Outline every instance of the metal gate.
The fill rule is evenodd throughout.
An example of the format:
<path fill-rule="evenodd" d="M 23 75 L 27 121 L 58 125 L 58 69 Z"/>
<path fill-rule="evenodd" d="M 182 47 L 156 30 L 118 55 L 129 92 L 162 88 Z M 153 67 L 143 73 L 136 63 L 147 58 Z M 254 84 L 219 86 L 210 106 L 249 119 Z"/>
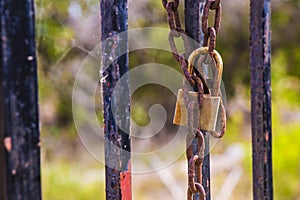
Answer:
<path fill-rule="evenodd" d="M 1 84 L 0 91 L 0 199 L 7 200 L 13 200 L 20 199 L 24 200 L 41 199 L 39 134 L 37 69 L 35 47 L 34 0 L 16 1 L 2 0 L 0 4 L 1 18 L 1 57 L 0 80 Z M 271 47 L 270 40 L 270 0 L 251 0 L 250 23 L 250 55 L 251 87 L 253 170 L 253 196 L 255 200 L 268 199 L 273 199 L 272 159 L 271 99 L 270 68 Z M 108 141 L 115 143 L 120 140 L 119 146 L 125 151 L 130 152 L 130 137 L 117 127 L 111 115 L 110 89 L 119 78 L 112 75 L 116 73 L 121 76 L 128 71 L 128 54 L 125 54 L 110 66 L 108 70 L 104 72 L 109 84 L 103 84 L 105 112 L 104 117 L 106 125 L 105 131 Z M 106 159 L 121 163 L 122 167 L 119 171 L 106 166 L 106 199 L 125 200 L 131 200 L 131 180 L 123 181 L 122 174 L 130 174 L 129 164 L 130 156 L 121 154 L 112 150 L 108 142 L 105 147 L 106 153 Z M 118 33 L 127 31 L 127 0 L 101 0 L 101 10 L 102 40 L 108 38 L 111 33 Z M 201 30 L 200 20 L 206 0 L 185 0 L 185 11 L 186 31 L 187 35 L 200 43 L 203 39 L 203 34 Z M 207 194 L 206 199 L 210 200 L 210 167 L 209 154 L 204 159 L 203 173 L 204 187 Z M 123 97 L 129 101 L 128 86 L 124 86 L 125 92 Z M 124 119 L 125 126 L 130 127 L 129 119 Z M 128 45 L 126 41 L 122 44 L 117 43 L 113 45 Z M 104 59 L 109 55 L 103 53 Z M 124 193 L 124 183 L 127 189 Z M 111 12 L 117 8 L 118 12 Z M 122 101 L 115 101 L 117 105 Z M 117 66 L 123 66 L 122 70 Z"/>

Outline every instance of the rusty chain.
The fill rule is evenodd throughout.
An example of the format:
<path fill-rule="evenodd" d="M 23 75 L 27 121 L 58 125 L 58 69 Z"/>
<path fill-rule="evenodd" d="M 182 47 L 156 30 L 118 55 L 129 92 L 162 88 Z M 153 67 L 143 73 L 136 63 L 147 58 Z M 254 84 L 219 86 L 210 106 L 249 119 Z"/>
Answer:
<path fill-rule="evenodd" d="M 221 21 L 221 17 L 222 9 L 220 0 L 211 1 L 209 0 L 205 3 L 204 10 L 202 18 L 202 31 L 204 34 L 204 41 L 203 46 L 208 46 L 208 42 L 210 39 L 209 46 L 209 50 L 210 54 L 214 49 L 216 44 L 216 35 L 217 35 L 220 28 Z M 210 10 L 215 10 L 214 25 L 210 27 L 208 27 L 208 20 L 210 12 Z"/>
<path fill-rule="evenodd" d="M 188 163 L 188 180 L 187 199 L 192 200 L 194 194 L 198 192 L 200 196 L 200 200 L 205 200 L 206 194 L 203 186 L 202 185 L 202 164 L 204 159 L 204 155 L 205 145 L 204 136 L 200 129 L 199 118 L 195 119 L 194 120 L 194 116 L 201 117 L 199 112 L 203 105 L 204 86 L 201 78 L 194 74 L 193 73 L 192 77 L 195 81 L 197 93 L 198 93 L 197 97 L 197 101 L 190 101 L 189 94 L 189 84 L 187 80 L 184 81 L 183 89 L 184 103 L 188 110 L 188 134 L 186 140 L 186 155 Z M 194 155 L 193 148 L 193 140 L 197 140 L 197 151 Z M 198 108 L 194 108 L 197 106 L 198 104 Z"/>
<path fill-rule="evenodd" d="M 199 72 L 195 69 L 191 74 L 188 70 L 188 64 L 185 58 L 192 50 L 190 46 L 186 32 L 182 29 L 178 10 L 179 4 L 179 0 L 175 0 L 171 1 L 167 0 L 162 0 L 162 3 L 167 12 L 167 17 L 170 29 L 169 37 L 168 38 L 174 59 L 180 63 L 185 78 L 183 88 L 184 103 L 188 110 L 188 133 L 186 141 L 187 146 L 186 153 L 188 164 L 188 180 L 187 199 L 192 200 L 195 193 L 199 193 L 200 197 L 200 200 L 206 200 L 206 193 L 202 184 L 202 164 L 204 159 L 205 141 L 204 136 L 201 130 L 199 119 L 194 120 L 195 111 L 196 109 L 196 116 L 201 117 L 199 112 L 203 102 L 203 93 L 208 94 L 209 90 L 205 80 Z M 221 16 L 221 5 L 220 0 L 216 0 L 214 1 L 208 0 L 205 5 L 202 21 L 202 30 L 204 34 L 204 46 L 209 45 L 209 54 L 214 51 L 216 44 L 216 36 L 220 28 Z M 182 38 L 185 50 L 185 53 L 179 54 L 175 43 L 174 39 L 180 37 Z M 189 96 L 189 83 L 198 94 L 197 98 L 198 102 L 190 101 Z M 209 10 L 215 10 L 215 21 L 213 27 L 208 27 Z M 221 124 L 226 124 L 226 115 L 224 106 L 222 103 L 221 112 L 222 116 L 225 116 L 225 122 L 222 120 Z M 197 141 L 197 151 L 194 155 L 192 144 L 193 139 Z M 224 135 L 224 130 L 220 133 L 211 134 L 219 138 Z M 197 103 L 199 108 L 195 109 Z"/>
<path fill-rule="evenodd" d="M 187 148 L 186 153 L 188 164 L 188 183 L 187 198 L 188 200 L 192 200 L 193 194 L 198 193 L 199 193 L 200 197 L 201 200 L 203 200 L 206 198 L 206 194 L 204 189 L 202 185 L 202 164 L 204 159 L 205 141 L 203 133 L 200 130 L 199 124 L 195 124 L 199 127 L 198 128 L 194 129 L 195 122 L 199 122 L 199 120 L 194 120 L 194 114 L 199 117 L 199 109 L 194 109 L 197 104 L 197 102 L 193 101 L 188 103 L 188 135 L 186 140 Z M 195 139 L 197 139 L 197 150 L 196 154 L 193 153 L 192 142 Z M 203 105 L 199 105 L 200 108 Z M 196 110 L 196 114 L 193 112 Z"/>
<path fill-rule="evenodd" d="M 179 62 L 184 73 L 185 78 L 189 81 L 189 82 L 193 87 L 195 84 L 195 82 L 187 71 L 187 61 L 185 58 L 186 54 L 191 51 L 191 47 L 190 47 L 187 35 L 183 28 L 181 26 L 180 18 L 178 10 L 179 4 L 179 0 L 170 1 L 166 0 L 162 0 L 162 3 L 167 12 L 167 17 L 170 30 L 171 30 L 168 37 L 169 42 L 174 59 L 178 62 Z M 185 50 L 185 53 L 179 54 L 175 43 L 175 38 L 179 38 L 180 37 L 182 38 Z"/>
<path fill-rule="evenodd" d="M 208 52 L 213 58 L 212 54 L 215 48 L 216 44 L 216 37 L 220 28 L 221 20 L 221 15 L 222 11 L 221 0 L 217 0 L 211 1 L 212 0 L 207 0 L 207 1 L 204 7 L 204 10 L 202 18 L 202 30 L 204 34 L 204 41 L 203 46 L 208 46 L 209 48 Z M 221 131 L 215 131 L 211 132 L 211 135 L 216 138 L 222 138 L 226 131 L 226 113 L 224 104 L 221 98 L 221 105 L 220 103 L 221 113 Z M 208 26 L 208 21 L 210 10 L 215 10 L 214 25 L 209 27 Z M 201 59 L 198 59 L 198 65 L 200 61 L 201 63 Z M 221 96 L 221 94 L 219 91 L 219 95 Z"/>

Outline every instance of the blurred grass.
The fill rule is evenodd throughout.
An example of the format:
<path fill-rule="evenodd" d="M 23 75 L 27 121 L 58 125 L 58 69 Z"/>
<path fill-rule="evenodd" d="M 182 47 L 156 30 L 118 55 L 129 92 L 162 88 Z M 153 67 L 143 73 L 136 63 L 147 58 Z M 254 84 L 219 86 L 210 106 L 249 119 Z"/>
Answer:
<path fill-rule="evenodd" d="M 75 163 L 65 162 L 56 162 L 54 163 L 48 163 L 43 165 L 43 173 L 44 173 L 42 185 L 43 195 L 43 199 L 48 200 L 76 200 L 99 199 L 104 199 L 104 181 L 100 179 L 101 175 L 100 170 L 96 169 L 91 169 L 85 170 L 81 168 L 76 167 Z"/>
<path fill-rule="evenodd" d="M 51 160 L 43 159 L 42 166 L 42 183 L 43 199 L 48 200 L 81 200 L 96 199 L 100 200 L 105 199 L 104 176 L 104 170 L 103 165 L 100 164 L 87 153 L 85 149 L 81 148 L 81 152 L 73 153 L 72 156 L 67 159 L 63 159 L 61 153 L 56 152 L 55 158 L 51 158 Z M 79 157 L 75 158 L 76 154 Z M 71 155 L 68 151 L 69 156 Z"/>

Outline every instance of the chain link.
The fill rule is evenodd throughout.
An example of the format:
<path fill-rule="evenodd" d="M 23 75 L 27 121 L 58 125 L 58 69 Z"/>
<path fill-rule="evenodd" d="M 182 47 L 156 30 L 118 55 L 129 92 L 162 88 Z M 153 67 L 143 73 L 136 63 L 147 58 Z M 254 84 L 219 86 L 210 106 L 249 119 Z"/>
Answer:
<path fill-rule="evenodd" d="M 205 5 L 204 8 L 204 10 L 202 18 L 202 31 L 204 34 L 204 41 L 203 46 L 209 46 L 209 53 L 212 53 L 215 48 L 216 42 L 216 37 L 219 31 L 221 22 L 221 15 L 222 11 L 221 2 L 220 0 L 210 1 L 208 0 Z M 214 25 L 210 27 L 208 27 L 208 20 L 210 12 L 210 10 L 215 10 Z M 209 44 L 208 45 L 208 40 L 210 40 Z"/>
<path fill-rule="evenodd" d="M 216 32 L 214 28 L 213 27 L 209 27 L 208 30 L 208 35 L 209 36 L 205 37 L 204 38 L 203 46 L 208 46 L 209 48 L 208 53 L 211 54 L 212 54 L 216 46 Z M 209 41 L 209 45 L 208 43 Z"/>
<path fill-rule="evenodd" d="M 213 1 L 213 2 L 210 7 L 211 10 L 216 10 L 221 3 L 221 0 L 217 0 Z"/>
<path fill-rule="evenodd" d="M 213 2 L 209 1 L 205 4 L 204 9 L 204 10 L 202 18 L 202 30 L 205 36 L 207 37 L 209 36 L 208 29 L 208 20 L 210 12 L 210 8 Z M 221 18 L 221 5 L 220 3 L 215 11 L 215 19 L 213 28 L 214 28 L 216 32 L 217 34 L 220 28 Z"/>

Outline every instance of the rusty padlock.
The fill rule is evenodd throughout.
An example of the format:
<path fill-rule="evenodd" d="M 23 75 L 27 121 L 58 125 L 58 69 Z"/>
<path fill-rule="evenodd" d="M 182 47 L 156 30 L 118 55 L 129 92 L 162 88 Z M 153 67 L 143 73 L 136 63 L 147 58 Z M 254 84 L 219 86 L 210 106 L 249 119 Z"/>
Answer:
<path fill-rule="evenodd" d="M 203 105 L 200 111 L 200 116 L 199 120 L 201 129 L 208 131 L 216 131 L 216 124 L 218 116 L 219 109 L 221 101 L 220 92 L 220 87 L 222 76 L 223 68 L 223 64 L 222 59 L 219 53 L 215 49 L 212 53 L 212 57 L 214 60 L 216 65 L 217 71 L 214 76 L 213 82 L 213 86 L 211 89 L 211 94 L 203 94 Z M 187 126 L 188 122 L 187 108 L 184 103 L 183 89 L 180 89 L 178 92 L 174 118 L 173 119 L 173 123 L 180 126 Z M 191 75 L 193 71 L 193 64 L 196 58 L 201 54 L 208 54 L 208 47 L 202 47 L 193 51 L 189 57 L 188 62 L 189 63 L 188 67 L 188 71 Z M 189 97 L 191 101 L 197 101 L 197 92 L 189 91 Z"/>

